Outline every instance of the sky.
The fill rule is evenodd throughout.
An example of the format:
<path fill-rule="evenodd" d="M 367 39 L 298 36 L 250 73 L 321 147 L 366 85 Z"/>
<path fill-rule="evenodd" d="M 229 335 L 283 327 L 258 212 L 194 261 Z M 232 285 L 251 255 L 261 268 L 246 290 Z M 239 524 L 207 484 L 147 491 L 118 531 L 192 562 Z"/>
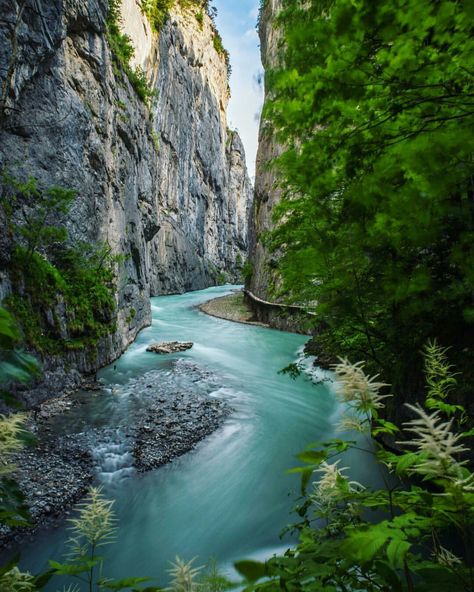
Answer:
<path fill-rule="evenodd" d="M 229 127 L 238 131 L 244 144 L 249 175 L 253 183 L 255 172 L 255 163 L 257 147 L 259 118 L 263 100 L 263 89 L 258 81 L 261 77 L 263 70 L 260 59 L 259 41 L 256 28 L 259 0 L 214 0 L 213 4 L 217 8 L 218 12 L 216 24 L 222 37 L 224 46 L 230 53 L 232 72 L 230 80 L 231 98 L 228 110 L 228 119 Z"/>

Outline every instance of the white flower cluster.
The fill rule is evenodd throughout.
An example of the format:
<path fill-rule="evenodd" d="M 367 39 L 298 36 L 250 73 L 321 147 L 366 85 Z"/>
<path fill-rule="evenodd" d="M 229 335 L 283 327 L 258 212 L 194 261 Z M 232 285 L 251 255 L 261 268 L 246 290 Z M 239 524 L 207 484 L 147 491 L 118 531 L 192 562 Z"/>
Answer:
<path fill-rule="evenodd" d="M 364 488 L 361 484 L 355 481 L 351 481 L 342 473 L 348 470 L 348 466 L 339 468 L 340 459 L 331 464 L 325 461 L 321 463 L 320 467 L 313 472 L 322 474 L 319 481 L 313 482 L 314 491 L 311 497 L 316 504 L 320 506 L 326 506 L 338 501 L 344 493 L 360 491 Z"/>
<path fill-rule="evenodd" d="M 12 472 L 15 468 L 15 466 L 11 464 L 11 455 L 20 450 L 24 446 L 20 438 L 21 433 L 24 432 L 24 424 L 26 419 L 23 414 L 13 414 L 9 416 L 0 415 L 0 476 L 6 475 Z"/>
<path fill-rule="evenodd" d="M 357 410 L 365 412 L 381 408 L 385 405 L 381 401 L 391 395 L 380 395 L 379 392 L 381 388 L 389 385 L 377 381 L 379 374 L 369 378 L 363 371 L 364 362 L 351 363 L 346 359 L 340 359 L 340 363 L 333 366 L 339 384 L 337 393 L 342 401 L 350 404 Z"/>
<path fill-rule="evenodd" d="M 449 567 L 454 567 L 458 565 L 462 564 L 462 560 L 447 549 L 441 546 L 435 555 L 437 562 L 442 565 Z"/>
<path fill-rule="evenodd" d="M 194 558 L 188 562 L 186 562 L 176 555 L 175 562 L 171 562 L 172 567 L 167 571 L 173 577 L 169 588 L 170 592 L 195 592 L 199 586 L 196 578 L 202 569 L 202 567 L 191 567 L 196 558 Z"/>
<path fill-rule="evenodd" d="M 73 535 L 69 541 L 73 549 L 73 555 L 81 556 L 87 553 L 89 545 L 96 547 L 108 544 L 114 541 L 116 530 L 116 519 L 112 507 L 114 502 L 105 498 L 101 492 L 101 488 L 95 487 L 91 487 L 84 501 L 78 504 L 77 508 L 79 512 L 78 517 L 68 520 L 72 525 Z"/>
<path fill-rule="evenodd" d="M 16 566 L 1 576 L 0 577 L 0 590 L 7 592 L 33 592 L 37 590 L 34 582 L 35 578 L 28 572 L 21 572 Z"/>
<path fill-rule="evenodd" d="M 459 442 L 463 435 L 455 434 L 451 431 L 453 420 L 447 421 L 442 420 L 438 411 L 428 414 L 419 404 L 415 405 L 406 404 L 409 409 L 416 413 L 418 417 L 404 424 L 405 430 L 416 435 L 412 440 L 397 443 L 415 447 L 422 456 L 421 460 L 413 467 L 412 471 L 418 473 L 432 477 L 450 477 L 456 484 L 460 485 L 465 481 L 464 488 L 473 487 L 472 476 L 462 480 L 462 467 L 468 461 L 458 461 L 455 456 L 469 450 Z"/>
<path fill-rule="evenodd" d="M 383 400 L 392 395 L 381 395 L 379 391 L 384 387 L 389 385 L 378 381 L 378 375 L 370 377 L 363 372 L 364 362 L 351 363 L 346 359 L 341 358 L 340 363 L 333 366 L 337 379 L 337 395 L 341 402 L 346 404 L 349 408 L 349 415 L 345 415 L 340 422 L 338 428 L 341 431 L 348 431 L 367 432 L 370 428 L 370 417 L 375 411 L 384 407 Z"/>

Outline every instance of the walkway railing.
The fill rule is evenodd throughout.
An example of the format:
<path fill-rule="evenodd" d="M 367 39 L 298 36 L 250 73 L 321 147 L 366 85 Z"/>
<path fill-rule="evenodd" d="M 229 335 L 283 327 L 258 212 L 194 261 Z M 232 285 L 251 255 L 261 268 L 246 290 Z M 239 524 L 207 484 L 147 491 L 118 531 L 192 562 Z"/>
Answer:
<path fill-rule="evenodd" d="M 264 300 L 253 294 L 250 290 L 244 289 L 243 291 L 245 295 L 246 295 L 253 300 L 258 303 L 267 306 L 284 310 L 289 310 L 302 312 L 307 315 L 316 316 L 316 313 L 309 311 L 304 307 L 299 305 L 287 304 L 272 302 Z"/>

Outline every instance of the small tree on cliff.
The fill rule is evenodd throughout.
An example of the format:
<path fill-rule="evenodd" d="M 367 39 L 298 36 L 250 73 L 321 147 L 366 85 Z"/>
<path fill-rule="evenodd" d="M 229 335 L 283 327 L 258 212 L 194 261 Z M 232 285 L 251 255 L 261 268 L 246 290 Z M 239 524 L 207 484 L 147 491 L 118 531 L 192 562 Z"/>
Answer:
<path fill-rule="evenodd" d="M 68 212 L 76 195 L 76 191 L 57 186 L 52 186 L 45 190 L 41 190 L 36 179 L 31 176 L 26 182 L 22 182 L 7 174 L 3 174 L 3 193 L 1 197 L 1 202 L 9 220 L 9 226 L 14 240 L 23 243 L 25 247 L 25 259 L 29 260 L 36 251 L 46 248 L 52 244 L 65 241 L 67 237 L 67 232 L 65 228 L 57 225 L 59 219 Z M 20 218 L 24 219 L 20 222 L 16 222 Z M 21 209 L 21 216 L 17 211 Z"/>

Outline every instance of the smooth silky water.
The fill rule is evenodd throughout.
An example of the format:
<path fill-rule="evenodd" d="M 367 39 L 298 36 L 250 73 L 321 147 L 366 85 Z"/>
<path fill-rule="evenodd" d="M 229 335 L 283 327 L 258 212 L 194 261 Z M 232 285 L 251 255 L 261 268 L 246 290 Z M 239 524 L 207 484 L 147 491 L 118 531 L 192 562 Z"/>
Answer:
<path fill-rule="evenodd" d="M 225 569 L 238 559 L 267 557 L 293 543 L 290 535 L 280 539 L 282 529 L 297 519 L 291 512 L 299 491 L 299 478 L 286 471 L 299 463 L 294 456 L 309 443 L 336 437 L 335 424 L 340 411 L 330 379 L 316 386 L 301 377 L 295 380 L 278 372 L 297 358 L 307 338 L 301 335 L 230 322 L 205 315 L 195 308 L 197 304 L 230 292 L 233 286 L 224 286 L 176 296 L 152 298 L 153 325 L 141 332 L 136 341 L 117 362 L 98 373 L 105 389 L 95 393 L 83 393 L 86 403 L 55 419 L 54 430 L 61 432 L 80 432 L 91 428 L 107 426 L 111 438 L 94 449 L 97 477 L 107 497 L 114 499 L 118 522 L 117 541 L 100 552 L 105 558 L 104 574 L 109 577 L 149 576 L 163 585 L 168 581 L 169 562 L 177 555 L 187 560 L 197 556 L 199 565 L 214 557 Z M 137 475 L 132 466 L 132 458 L 123 432 L 133 416 L 133 412 L 156 387 L 165 395 L 169 390 L 203 392 L 225 400 L 233 411 L 222 427 L 204 440 L 192 451 L 155 471 Z M 22 567 L 36 573 L 46 569 L 50 558 L 60 560 L 64 558 L 69 531 L 65 519 L 59 526 L 39 533 L 33 543 L 22 546 Z M 364 483 L 374 483 L 374 466 L 363 453 L 350 452 L 343 463 L 351 466 L 350 477 Z M 168 340 L 194 341 L 194 347 L 184 353 L 162 356 L 145 352 L 148 343 Z M 57 579 L 46 589 L 57 590 L 63 582 Z"/>

